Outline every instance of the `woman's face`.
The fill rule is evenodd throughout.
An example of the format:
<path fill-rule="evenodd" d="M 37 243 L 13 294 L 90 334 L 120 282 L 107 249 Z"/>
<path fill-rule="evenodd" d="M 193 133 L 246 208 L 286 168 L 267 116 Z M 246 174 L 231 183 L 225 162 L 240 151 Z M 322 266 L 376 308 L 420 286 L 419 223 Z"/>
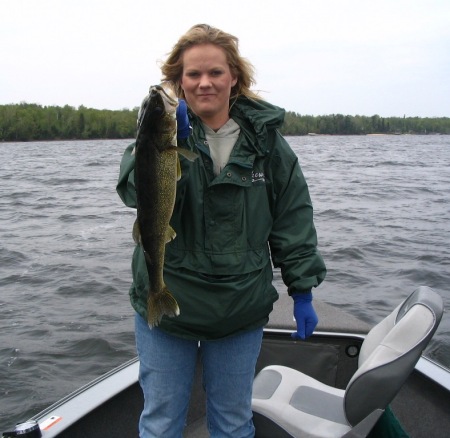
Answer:
<path fill-rule="evenodd" d="M 211 44 L 203 44 L 191 47 L 185 50 L 183 57 L 183 70 L 181 80 L 181 87 L 184 92 L 187 103 L 193 112 L 202 119 L 203 122 L 212 129 L 218 129 L 226 123 L 229 118 L 229 100 L 232 87 L 237 83 L 237 78 L 232 75 L 230 68 L 227 62 L 225 52 L 218 46 Z"/>

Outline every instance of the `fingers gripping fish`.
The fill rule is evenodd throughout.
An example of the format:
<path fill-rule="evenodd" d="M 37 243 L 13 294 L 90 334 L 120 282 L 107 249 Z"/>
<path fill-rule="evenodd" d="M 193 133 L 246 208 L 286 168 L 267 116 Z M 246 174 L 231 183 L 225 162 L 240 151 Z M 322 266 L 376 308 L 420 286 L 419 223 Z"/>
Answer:
<path fill-rule="evenodd" d="M 176 234 L 169 224 L 174 207 L 176 192 L 176 185 L 181 173 L 179 160 L 177 154 L 181 153 L 191 159 L 197 157 L 191 152 L 177 147 L 176 138 L 177 133 L 176 112 L 178 101 L 175 97 L 171 97 L 162 86 L 157 85 L 151 87 L 141 106 L 138 116 L 138 122 L 135 152 L 135 184 L 137 200 L 137 218 L 133 228 L 133 237 L 136 243 L 141 245 L 144 253 L 149 279 L 150 288 L 148 294 L 148 303 L 147 307 L 148 323 L 150 327 L 157 326 L 164 314 L 171 317 L 179 315 L 180 310 L 177 302 L 165 285 L 163 275 L 165 248 L 166 243 L 175 238 Z"/>

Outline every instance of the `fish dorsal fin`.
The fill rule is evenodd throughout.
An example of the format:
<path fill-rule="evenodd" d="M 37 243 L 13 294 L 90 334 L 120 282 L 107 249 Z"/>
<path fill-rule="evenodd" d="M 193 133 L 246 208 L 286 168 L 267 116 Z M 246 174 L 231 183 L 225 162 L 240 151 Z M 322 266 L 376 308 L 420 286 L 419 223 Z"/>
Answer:
<path fill-rule="evenodd" d="M 133 239 L 137 245 L 141 243 L 141 237 L 139 225 L 137 220 L 135 220 L 133 227 L 132 233 Z"/>

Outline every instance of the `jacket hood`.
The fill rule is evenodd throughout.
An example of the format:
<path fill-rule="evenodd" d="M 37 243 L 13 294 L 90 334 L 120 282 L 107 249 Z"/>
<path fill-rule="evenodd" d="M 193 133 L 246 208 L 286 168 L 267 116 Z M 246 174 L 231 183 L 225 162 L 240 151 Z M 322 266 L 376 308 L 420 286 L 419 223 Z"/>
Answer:
<path fill-rule="evenodd" d="M 276 129 L 280 128 L 284 121 L 285 113 L 284 109 L 267 102 L 268 101 L 252 99 L 243 96 L 239 96 L 235 104 L 231 104 L 230 115 L 240 115 L 248 119 L 255 127 L 256 131 L 262 131 L 266 128 L 272 129 Z"/>
<path fill-rule="evenodd" d="M 263 154 L 267 153 L 267 145 L 268 131 L 278 129 L 283 125 L 285 114 L 285 110 L 269 103 L 263 100 L 256 100 L 241 96 L 236 101 L 230 110 L 230 116 L 239 124 L 246 129 L 253 131 L 257 141 L 256 148 Z"/>
<path fill-rule="evenodd" d="M 235 102 L 231 102 L 230 115 L 240 126 L 248 136 L 252 138 L 251 144 L 261 156 L 267 154 L 268 138 L 268 131 L 278 129 L 283 125 L 285 114 L 285 110 L 262 100 L 251 99 L 240 95 Z M 191 119 L 198 117 L 190 112 Z"/>

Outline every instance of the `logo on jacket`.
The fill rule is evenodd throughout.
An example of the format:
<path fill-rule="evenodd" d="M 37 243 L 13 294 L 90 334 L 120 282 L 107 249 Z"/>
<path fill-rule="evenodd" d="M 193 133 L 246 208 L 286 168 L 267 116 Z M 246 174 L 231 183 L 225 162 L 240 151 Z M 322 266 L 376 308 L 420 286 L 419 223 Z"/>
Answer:
<path fill-rule="evenodd" d="M 265 176 L 263 172 L 257 172 L 253 171 L 252 174 L 252 183 L 265 182 Z"/>

